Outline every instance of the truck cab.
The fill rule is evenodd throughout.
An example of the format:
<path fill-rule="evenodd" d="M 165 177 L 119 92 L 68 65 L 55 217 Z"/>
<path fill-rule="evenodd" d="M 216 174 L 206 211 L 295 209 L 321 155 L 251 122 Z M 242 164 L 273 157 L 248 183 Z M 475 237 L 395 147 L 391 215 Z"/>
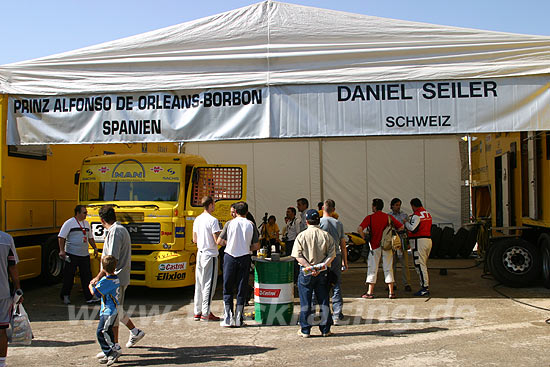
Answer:
<path fill-rule="evenodd" d="M 108 155 L 87 158 L 83 161 L 79 179 L 79 202 L 88 207 L 88 219 L 98 248 L 102 249 L 106 233 L 98 216 L 99 209 L 104 205 L 113 205 L 117 216 L 117 220 L 128 229 L 132 241 L 131 285 L 139 285 L 154 288 L 168 288 L 188 286 L 194 284 L 197 246 L 192 242 L 193 220 L 204 211 L 200 200 L 207 195 L 212 196 L 216 203 L 216 209 L 213 214 L 223 225 L 230 217 L 230 204 L 246 199 L 246 167 L 242 165 L 210 165 L 200 156 L 184 154 L 148 154 Z M 99 269 L 99 260 L 92 261 L 92 271 L 96 273 Z"/>

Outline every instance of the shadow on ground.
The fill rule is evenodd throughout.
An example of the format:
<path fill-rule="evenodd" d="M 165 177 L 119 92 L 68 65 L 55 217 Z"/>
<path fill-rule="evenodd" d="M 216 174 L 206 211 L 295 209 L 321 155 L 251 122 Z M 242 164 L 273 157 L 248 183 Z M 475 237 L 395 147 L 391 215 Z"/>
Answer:
<path fill-rule="evenodd" d="M 235 357 L 265 353 L 277 348 L 237 345 L 225 345 L 221 346 L 185 347 L 170 348 L 162 347 L 133 347 L 130 354 L 123 354 L 119 360 L 116 366 L 151 366 L 155 365 L 186 364 L 190 364 L 205 363 L 209 365 L 223 365 L 224 362 L 232 361 Z"/>

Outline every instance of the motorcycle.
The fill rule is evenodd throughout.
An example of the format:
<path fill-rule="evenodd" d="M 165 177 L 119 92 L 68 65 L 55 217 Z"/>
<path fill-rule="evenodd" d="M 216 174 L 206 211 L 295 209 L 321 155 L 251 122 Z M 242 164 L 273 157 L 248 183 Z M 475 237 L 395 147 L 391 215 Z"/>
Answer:
<path fill-rule="evenodd" d="M 363 256 L 367 259 L 368 255 L 368 244 L 359 234 L 355 232 L 345 233 L 347 237 L 346 246 L 347 256 L 348 262 L 354 262 L 358 260 Z"/>

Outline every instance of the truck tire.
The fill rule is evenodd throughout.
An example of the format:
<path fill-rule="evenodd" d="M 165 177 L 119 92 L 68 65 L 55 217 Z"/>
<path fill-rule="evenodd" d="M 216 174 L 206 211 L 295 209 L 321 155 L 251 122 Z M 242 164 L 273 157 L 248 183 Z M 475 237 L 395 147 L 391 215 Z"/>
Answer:
<path fill-rule="evenodd" d="M 41 277 L 44 283 L 48 284 L 52 284 L 57 283 L 61 281 L 63 276 L 63 261 L 59 257 L 59 248 L 57 240 L 57 237 L 53 236 L 48 238 L 46 242 L 42 247 L 42 262 Z"/>
<path fill-rule="evenodd" d="M 442 229 L 436 225 L 432 225 L 431 230 L 432 248 L 429 257 L 432 258 L 436 258 L 438 255 L 439 248 L 440 246 L 442 233 Z"/>
<path fill-rule="evenodd" d="M 477 242 L 478 229 L 478 225 L 472 227 L 469 231 L 468 237 L 466 241 L 467 242 L 464 242 L 459 250 L 459 254 L 462 258 L 467 259 L 469 258 Z"/>
<path fill-rule="evenodd" d="M 440 244 L 438 251 L 438 257 L 440 258 L 444 258 L 448 256 L 449 254 L 449 249 L 452 243 L 454 234 L 454 231 L 452 227 L 444 227 L 442 231 L 442 234 Z"/>
<path fill-rule="evenodd" d="M 467 241 L 469 235 L 469 231 L 465 228 L 461 227 L 454 236 L 450 246 L 449 249 L 448 253 L 449 257 L 453 259 L 456 258 L 458 254 L 460 249 Z"/>
<path fill-rule="evenodd" d="M 489 269 L 495 278 L 503 284 L 512 287 L 523 287 L 532 285 L 537 279 L 540 273 L 542 266 L 540 251 L 535 245 L 522 239 L 513 238 L 494 242 L 488 256 L 488 261 Z"/>
<path fill-rule="evenodd" d="M 538 242 L 538 246 L 541 252 L 542 257 L 541 262 L 542 260 L 542 273 L 544 286 L 547 288 L 550 288 L 550 234 L 544 233 L 539 236 Z"/>

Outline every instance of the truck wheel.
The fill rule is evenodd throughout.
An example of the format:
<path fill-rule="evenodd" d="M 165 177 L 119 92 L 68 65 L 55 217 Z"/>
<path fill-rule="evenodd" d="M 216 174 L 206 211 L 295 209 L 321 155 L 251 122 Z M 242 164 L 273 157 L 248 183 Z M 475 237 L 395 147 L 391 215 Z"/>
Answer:
<path fill-rule="evenodd" d="M 550 235 L 545 233 L 540 235 L 538 242 L 538 246 L 541 252 L 542 256 L 542 272 L 544 285 L 546 288 L 550 288 Z"/>
<path fill-rule="evenodd" d="M 507 239 L 493 243 L 488 259 L 491 272 L 495 278 L 506 286 L 515 287 L 523 287 L 532 285 L 540 273 L 542 264 L 540 253 L 535 245 L 522 239 Z"/>
<path fill-rule="evenodd" d="M 59 282 L 62 280 L 63 272 L 63 261 L 59 257 L 59 249 L 58 242 L 56 237 L 52 237 L 47 240 L 46 244 L 42 248 L 42 266 L 41 277 L 44 282 L 48 284 L 51 284 Z"/>

